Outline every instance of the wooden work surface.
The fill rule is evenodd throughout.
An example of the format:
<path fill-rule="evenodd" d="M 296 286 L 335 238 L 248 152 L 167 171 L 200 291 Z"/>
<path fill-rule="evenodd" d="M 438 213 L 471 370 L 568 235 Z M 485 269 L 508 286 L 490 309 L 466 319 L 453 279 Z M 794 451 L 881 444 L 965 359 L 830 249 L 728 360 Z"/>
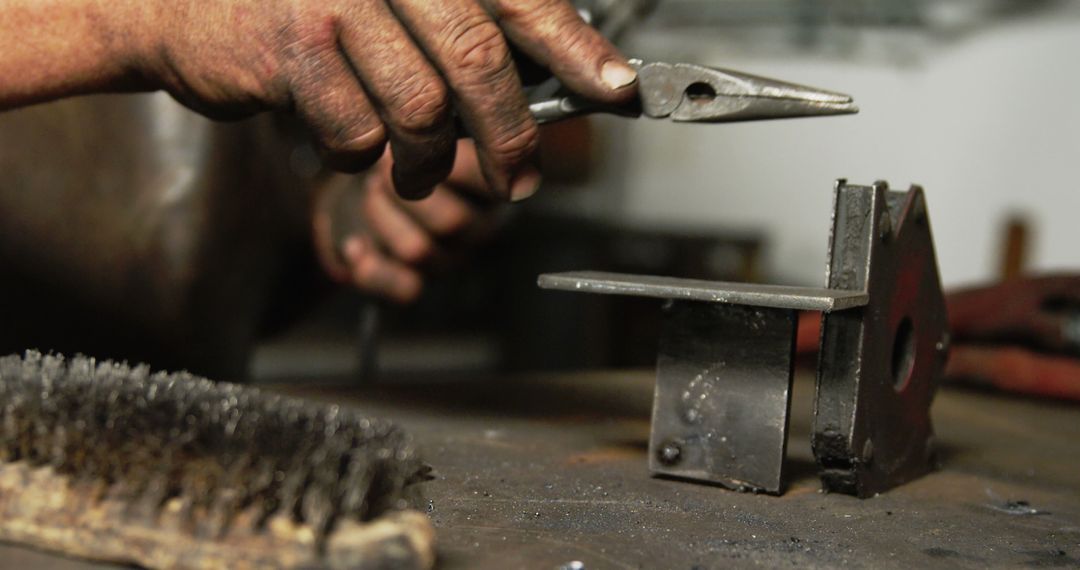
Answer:
<path fill-rule="evenodd" d="M 789 490 L 781 497 L 741 494 L 714 487 L 650 478 L 645 467 L 652 385 L 650 371 L 571 374 L 507 379 L 494 382 L 446 382 L 370 388 L 290 387 L 287 392 L 356 405 L 373 414 L 397 419 L 417 436 L 439 477 L 427 485 L 428 509 L 439 531 L 441 569 L 554 569 L 577 560 L 587 569 L 626 568 L 707 569 L 754 566 L 776 567 L 979 568 L 988 566 L 1080 567 L 1080 407 L 951 389 L 940 392 L 933 411 L 943 465 L 940 471 L 881 496 L 865 500 L 819 493 L 809 442 L 812 385 L 807 376 L 796 382 L 788 466 Z M 0 547 L 0 567 L 79 569 L 100 567 L 11 547 Z"/>

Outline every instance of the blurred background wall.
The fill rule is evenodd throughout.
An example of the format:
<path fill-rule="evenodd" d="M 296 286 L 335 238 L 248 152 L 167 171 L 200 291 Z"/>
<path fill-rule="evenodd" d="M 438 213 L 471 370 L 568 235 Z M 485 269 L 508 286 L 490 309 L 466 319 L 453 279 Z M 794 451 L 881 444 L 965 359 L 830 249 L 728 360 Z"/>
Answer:
<path fill-rule="evenodd" d="M 594 155 L 600 161 L 587 183 L 588 192 L 549 192 L 546 208 L 585 211 L 591 216 L 644 226 L 691 226 L 756 231 L 768 236 L 762 272 L 771 281 L 798 284 L 822 284 L 833 180 L 842 176 L 858 184 L 886 178 L 895 188 L 918 182 L 927 189 L 945 286 L 996 279 L 1006 220 L 1019 216 L 1032 228 L 1028 267 L 1041 271 L 1077 266 L 1080 261 L 1080 111 L 1080 2 L 956 0 L 888 1 L 663 0 L 648 20 L 630 29 L 621 42 L 626 52 L 654 58 L 708 63 L 851 93 L 863 110 L 859 116 L 718 126 L 675 126 L 658 121 L 595 120 Z"/>

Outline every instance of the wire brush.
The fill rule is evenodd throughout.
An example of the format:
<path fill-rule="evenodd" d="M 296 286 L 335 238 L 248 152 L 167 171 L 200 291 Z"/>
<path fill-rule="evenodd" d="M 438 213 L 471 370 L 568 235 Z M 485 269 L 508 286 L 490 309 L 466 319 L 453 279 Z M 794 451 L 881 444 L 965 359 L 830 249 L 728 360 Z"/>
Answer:
<path fill-rule="evenodd" d="M 151 373 L 149 368 L 79 357 L 70 360 L 28 351 L 25 356 L 0 357 L 0 539 L 81 557 L 159 568 L 237 569 L 250 568 L 429 568 L 434 564 L 433 531 L 426 516 L 408 507 L 420 500 L 416 484 L 426 479 L 429 468 L 420 461 L 410 437 L 388 422 L 369 419 L 349 409 L 263 393 L 255 389 L 211 381 L 184 373 Z"/>

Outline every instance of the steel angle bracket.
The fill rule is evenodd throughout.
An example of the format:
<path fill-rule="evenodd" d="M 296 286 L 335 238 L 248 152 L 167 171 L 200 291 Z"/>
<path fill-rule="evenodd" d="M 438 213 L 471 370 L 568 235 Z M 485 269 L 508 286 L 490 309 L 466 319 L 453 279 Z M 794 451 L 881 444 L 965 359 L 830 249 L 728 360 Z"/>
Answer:
<path fill-rule="evenodd" d="M 539 284 L 544 289 L 662 298 L 664 319 L 660 338 L 648 463 L 654 475 L 714 483 L 739 491 L 782 493 L 798 310 L 825 312 L 812 442 L 825 489 L 866 497 L 923 474 L 931 467 L 929 407 L 947 348 L 944 307 L 922 191 L 890 192 L 884 182 L 865 187 L 837 184 L 827 289 L 717 282 L 650 276 L 581 272 L 540 275 Z"/>
<path fill-rule="evenodd" d="M 797 316 L 799 310 L 833 311 L 866 305 L 866 294 L 858 291 L 772 286 L 592 272 L 541 275 L 539 285 L 544 288 L 584 292 L 663 298 L 664 320 L 660 338 L 650 442 L 649 466 L 652 474 L 713 483 L 741 491 L 780 493 L 783 489 L 783 471 L 786 448 Z"/>
<path fill-rule="evenodd" d="M 837 182 L 827 282 L 831 289 L 866 291 L 869 303 L 860 309 L 826 314 L 823 321 L 812 442 L 824 489 L 867 498 L 925 474 L 934 467 L 933 433 L 929 410 L 947 356 L 949 341 L 946 312 L 923 190 L 915 185 L 906 191 L 890 191 L 886 182 L 878 182 L 870 187 L 849 185 L 843 179 Z"/>

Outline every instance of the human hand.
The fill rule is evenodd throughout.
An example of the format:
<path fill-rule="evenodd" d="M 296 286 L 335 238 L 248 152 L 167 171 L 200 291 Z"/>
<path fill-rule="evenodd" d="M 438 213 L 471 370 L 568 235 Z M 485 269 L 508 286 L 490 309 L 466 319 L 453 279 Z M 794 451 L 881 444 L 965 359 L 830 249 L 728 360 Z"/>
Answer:
<path fill-rule="evenodd" d="M 462 141 L 458 143 L 456 164 L 449 177 L 426 198 L 418 201 L 405 201 L 395 193 L 391 174 L 395 158 L 389 152 L 363 177 L 340 177 L 320 190 L 316 199 L 314 231 L 317 254 L 328 275 L 337 282 L 350 284 L 362 291 L 401 303 L 413 301 L 420 295 L 425 275 L 463 248 L 473 244 L 488 236 L 496 227 L 501 209 L 492 199 L 480 170 L 477 152 L 472 142 Z"/>
<path fill-rule="evenodd" d="M 556 75 L 568 88 L 590 98 L 615 103 L 634 97 L 636 74 L 614 47 L 586 24 L 566 0 L 174 0 L 138 3 L 145 25 L 136 30 L 138 53 L 135 62 L 142 74 L 186 105 L 213 117 L 234 117 L 265 110 L 295 110 L 314 133 L 331 166 L 350 173 L 365 169 L 382 155 L 387 139 L 394 153 L 393 186 L 404 198 L 422 198 L 449 175 L 454 164 L 457 134 L 453 120 L 455 110 L 476 140 L 478 160 L 490 194 L 503 200 L 526 198 L 538 189 L 541 174 L 530 162 L 538 144 L 538 128 L 530 113 L 509 48 L 510 43 Z"/>

